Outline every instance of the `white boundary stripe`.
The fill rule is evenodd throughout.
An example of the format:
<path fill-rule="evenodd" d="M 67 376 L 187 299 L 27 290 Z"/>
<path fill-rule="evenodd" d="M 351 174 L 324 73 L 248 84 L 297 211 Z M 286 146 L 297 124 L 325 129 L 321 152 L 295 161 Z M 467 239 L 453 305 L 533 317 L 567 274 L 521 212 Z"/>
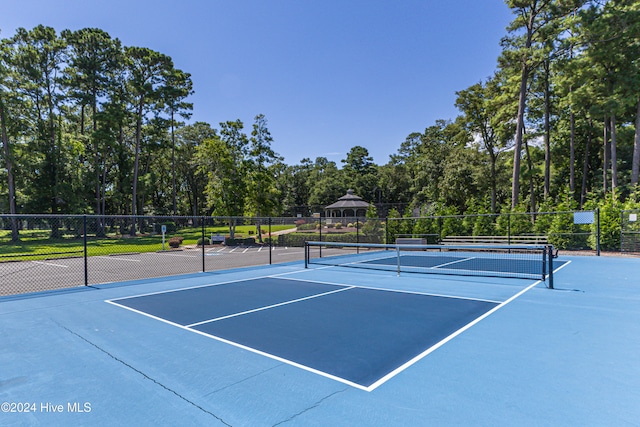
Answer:
<path fill-rule="evenodd" d="M 344 291 L 355 288 L 355 286 L 353 286 L 319 294 L 315 294 L 310 296 L 304 297 L 275 304 L 241 312 L 195 323 L 187 325 L 185 326 L 189 328 L 226 319 L 240 316 L 252 313 L 266 310 L 303 301 L 312 299 Z"/>
<path fill-rule="evenodd" d="M 316 374 L 345 384 L 368 392 L 367 388 L 361 385 L 345 379 L 298 363 L 291 360 L 287 359 L 250 347 L 213 335 L 194 329 L 190 329 L 183 327 L 181 327 L 187 330 L 221 342 L 227 344 L 261 355 L 272 359 Z"/>
<path fill-rule="evenodd" d="M 553 270 L 554 273 L 560 270 L 572 262 L 571 260 L 567 260 L 567 261 L 562 264 L 564 265 L 562 265 L 557 268 Z"/>
<path fill-rule="evenodd" d="M 476 257 L 469 257 L 467 258 L 463 258 L 458 260 L 445 263 L 430 267 L 428 268 L 435 269 L 440 268 L 445 266 L 453 264 L 471 260 L 478 258 Z"/>
<path fill-rule="evenodd" d="M 113 305 L 130 311 L 162 322 L 178 327 L 185 329 L 182 325 L 157 316 L 152 315 L 148 313 L 132 308 L 128 306 L 117 303 L 116 300 L 105 300 L 105 302 Z"/>
<path fill-rule="evenodd" d="M 212 283 L 181 288 L 172 289 L 168 290 L 152 292 L 144 293 L 126 297 L 122 297 L 109 300 L 105 300 L 108 302 L 123 300 L 154 295 L 176 292 L 184 291 L 194 289 L 217 286 L 232 283 L 245 281 L 254 279 L 242 279 L 240 280 L 234 280 L 216 283 Z M 263 276 L 255 278 L 258 279 L 264 278 L 270 276 Z"/>
<path fill-rule="evenodd" d="M 538 285 L 543 282 L 540 280 L 537 281 L 485 313 L 431 347 L 380 379 L 364 390 L 371 391 L 383 384 L 387 381 L 414 364 L 420 360 L 467 330 L 511 302 Z"/>
<path fill-rule="evenodd" d="M 161 291 L 151 292 L 124 297 L 116 298 L 109 300 L 104 300 L 107 302 L 130 299 L 131 298 L 136 298 L 146 296 L 175 292 L 184 291 L 192 289 L 196 289 L 200 288 L 218 286 L 232 283 L 249 281 L 266 278 L 274 278 L 279 275 L 269 275 L 265 276 L 259 276 L 251 278 L 243 279 L 239 279 L 226 281 L 215 283 L 210 283 L 201 285 L 197 285 Z M 282 273 L 283 274 L 292 274 L 306 271 L 303 269 L 299 270 L 293 271 L 292 272 Z M 285 280 L 295 280 L 293 279 L 282 279 Z M 349 285 L 340 285 L 343 286 L 351 286 Z"/>
<path fill-rule="evenodd" d="M 123 258 L 119 256 L 95 256 L 95 258 L 104 258 L 112 260 L 116 260 L 134 262 L 141 262 L 141 260 L 139 259 L 135 259 Z"/>
<path fill-rule="evenodd" d="M 178 324 L 162 318 L 117 303 L 112 300 L 106 300 L 105 302 L 130 311 L 165 323 L 218 341 L 227 344 L 273 359 L 278 361 L 316 374 L 351 386 L 366 391 L 366 387 L 348 380 L 315 369 L 281 357 L 250 347 L 210 334 Z"/>
<path fill-rule="evenodd" d="M 170 253 L 158 252 L 156 253 L 172 257 L 180 257 L 197 258 L 201 258 L 201 254 L 193 255 L 189 255 Z"/>
<path fill-rule="evenodd" d="M 474 300 L 494 303 L 498 305 L 423 352 L 386 375 L 368 387 L 353 382 L 296 362 L 204 332 L 191 328 L 201 324 L 275 307 L 317 297 L 352 289 L 360 286 L 349 286 L 341 284 L 301 279 L 282 279 L 287 280 L 342 286 L 348 287 L 291 301 L 218 318 L 185 326 L 115 302 L 117 301 L 136 297 L 128 297 L 104 301 L 111 304 L 148 317 L 216 340 L 290 365 L 368 392 L 372 391 L 443 345 L 526 292 L 538 285 L 541 281 L 536 282 L 501 303 L 494 301 L 433 294 L 422 294 L 417 292 L 393 290 L 365 287 L 359 288 L 433 296 Z M 252 280 L 263 278 L 274 278 L 281 275 L 290 274 L 306 270 L 297 271 L 268 276 L 263 276 L 255 278 L 237 280 L 213 284 L 184 288 L 179 290 L 186 290 Z M 174 292 L 171 290 L 139 295 L 143 296 Z"/>
<path fill-rule="evenodd" d="M 303 279 L 299 279 L 291 278 L 292 281 L 302 281 L 338 286 L 347 286 L 351 288 L 354 288 L 370 290 L 375 290 L 387 292 L 408 294 L 417 295 L 437 297 L 441 297 L 445 298 L 467 300 L 500 304 L 504 302 L 493 300 L 468 297 L 454 295 L 430 293 L 426 292 L 413 291 L 376 287 L 369 286 L 351 285 L 328 282 L 322 282 Z"/>
<path fill-rule="evenodd" d="M 38 261 L 32 261 L 33 263 L 41 265 L 53 266 L 67 268 L 70 266 L 66 265 L 65 265 L 48 262 Z"/>
<path fill-rule="evenodd" d="M 298 251 L 299 252 L 284 252 L 278 253 L 275 255 L 280 256 L 284 256 L 294 254 L 298 255 L 298 254 L 302 253 Z M 273 250 L 275 251 L 275 247 Z"/>

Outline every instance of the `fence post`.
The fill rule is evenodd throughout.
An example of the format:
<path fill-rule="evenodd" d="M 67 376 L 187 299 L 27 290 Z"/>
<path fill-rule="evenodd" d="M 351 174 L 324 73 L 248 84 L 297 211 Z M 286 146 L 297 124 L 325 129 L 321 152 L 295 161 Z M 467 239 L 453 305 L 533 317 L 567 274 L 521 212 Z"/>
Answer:
<path fill-rule="evenodd" d="M 385 236 L 384 243 L 387 244 L 389 243 L 388 224 L 389 220 L 388 214 L 385 220 Z"/>
<path fill-rule="evenodd" d="M 87 234 L 87 218 L 86 214 L 84 215 L 83 216 L 83 239 L 84 261 L 84 280 L 85 286 L 88 286 L 88 267 Z"/>
<path fill-rule="evenodd" d="M 549 283 L 548 288 L 550 289 L 554 289 L 553 276 L 554 276 L 553 269 L 553 246 L 549 246 L 547 247 L 548 251 L 548 269 L 549 267 L 548 279 Z"/>
<path fill-rule="evenodd" d="M 507 233 L 507 237 L 508 245 L 512 244 L 511 243 L 511 212 L 508 212 L 507 214 L 508 222 Z"/>
<path fill-rule="evenodd" d="M 272 242 L 272 232 L 271 227 L 272 223 L 272 219 L 270 216 L 268 219 L 268 226 L 269 246 L 269 265 L 273 264 L 272 263 L 272 249 L 273 251 Z"/>
<path fill-rule="evenodd" d="M 322 216 L 320 216 L 319 219 L 319 225 L 320 223 L 319 232 L 319 241 L 322 242 Z M 322 246 L 319 246 L 319 253 L 320 259 L 322 256 Z"/>
<path fill-rule="evenodd" d="M 202 252 L 202 271 L 206 273 L 205 256 L 205 216 L 201 217 L 201 232 Z"/>
<path fill-rule="evenodd" d="M 600 257 L 601 247 L 601 238 L 600 219 L 600 215 L 599 208 L 596 208 L 596 234 L 597 232 L 596 241 L 596 255 Z"/>
<path fill-rule="evenodd" d="M 359 241 L 359 217 L 356 216 L 356 242 L 358 245 Z M 356 249 L 356 253 L 359 254 L 359 246 L 357 246 Z"/>
<path fill-rule="evenodd" d="M 309 268 L 308 267 L 309 261 L 309 245 L 307 241 L 305 241 L 304 244 L 304 255 L 305 269 Z"/>
<path fill-rule="evenodd" d="M 624 236 L 624 217 L 625 211 L 621 209 L 620 216 L 620 246 L 619 248 L 620 252 L 623 252 Z"/>

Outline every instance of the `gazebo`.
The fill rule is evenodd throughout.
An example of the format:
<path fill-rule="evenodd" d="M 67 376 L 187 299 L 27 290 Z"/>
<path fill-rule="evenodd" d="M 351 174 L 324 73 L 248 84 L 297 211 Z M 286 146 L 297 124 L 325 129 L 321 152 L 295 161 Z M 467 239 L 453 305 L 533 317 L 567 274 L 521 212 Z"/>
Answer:
<path fill-rule="evenodd" d="M 353 190 L 349 189 L 347 194 L 339 198 L 338 201 L 325 207 L 325 217 L 364 217 L 370 204 L 362 200 L 362 198 L 354 194 Z"/>

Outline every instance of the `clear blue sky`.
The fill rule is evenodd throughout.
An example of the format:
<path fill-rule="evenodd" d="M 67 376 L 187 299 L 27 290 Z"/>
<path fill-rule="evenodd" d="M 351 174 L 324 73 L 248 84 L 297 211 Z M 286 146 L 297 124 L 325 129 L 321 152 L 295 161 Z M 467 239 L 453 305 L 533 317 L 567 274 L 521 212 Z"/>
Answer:
<path fill-rule="evenodd" d="M 357 145 L 365 146 L 377 164 L 385 164 L 411 132 L 422 131 L 439 119 L 453 119 L 459 114 L 454 105 L 456 92 L 492 75 L 500 52 L 499 42 L 513 17 L 503 0 L 111 0 L 3 0 L 0 9 L 0 38 L 11 37 L 19 26 L 30 29 L 40 23 L 58 30 L 91 27 L 101 28 L 128 46 L 148 47 L 172 57 L 176 67 L 192 74 L 195 93 L 191 98 L 194 108 L 192 121 L 205 121 L 217 128 L 220 121 L 242 119 L 248 134 L 256 114 L 265 114 L 274 141 L 273 148 L 291 165 L 299 163 L 302 158 L 324 156 L 340 165 L 350 148 Z"/>

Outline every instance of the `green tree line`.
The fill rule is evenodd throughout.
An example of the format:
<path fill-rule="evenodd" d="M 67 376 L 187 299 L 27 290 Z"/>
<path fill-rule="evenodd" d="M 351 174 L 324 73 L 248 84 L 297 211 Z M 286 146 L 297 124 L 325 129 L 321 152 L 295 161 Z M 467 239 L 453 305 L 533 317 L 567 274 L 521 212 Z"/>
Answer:
<path fill-rule="evenodd" d="M 323 157 L 301 159 L 297 164 L 287 165 L 275 151 L 265 115 L 257 114 L 249 130 L 240 120 L 221 122 L 217 128 L 206 122 L 187 123 L 194 106 L 187 99 L 194 92 L 190 74 L 175 67 L 170 56 L 144 47 L 128 47 L 102 30 L 91 28 L 60 32 L 46 26 L 17 30 L 13 36 L 0 40 L 0 124 L 3 150 L 0 186 L 0 211 L 7 213 L 51 213 L 259 216 L 274 216 L 313 212 L 310 207 L 330 204 L 350 189 L 369 202 L 393 204 L 426 214 L 488 213 L 582 208 L 599 200 L 636 200 L 640 165 L 640 4 L 635 0 L 506 0 L 514 18 L 506 30 L 495 74 L 455 93 L 459 116 L 427 125 L 424 131 L 410 133 L 385 165 L 374 164 L 363 140 L 351 148 L 340 164 Z"/>

